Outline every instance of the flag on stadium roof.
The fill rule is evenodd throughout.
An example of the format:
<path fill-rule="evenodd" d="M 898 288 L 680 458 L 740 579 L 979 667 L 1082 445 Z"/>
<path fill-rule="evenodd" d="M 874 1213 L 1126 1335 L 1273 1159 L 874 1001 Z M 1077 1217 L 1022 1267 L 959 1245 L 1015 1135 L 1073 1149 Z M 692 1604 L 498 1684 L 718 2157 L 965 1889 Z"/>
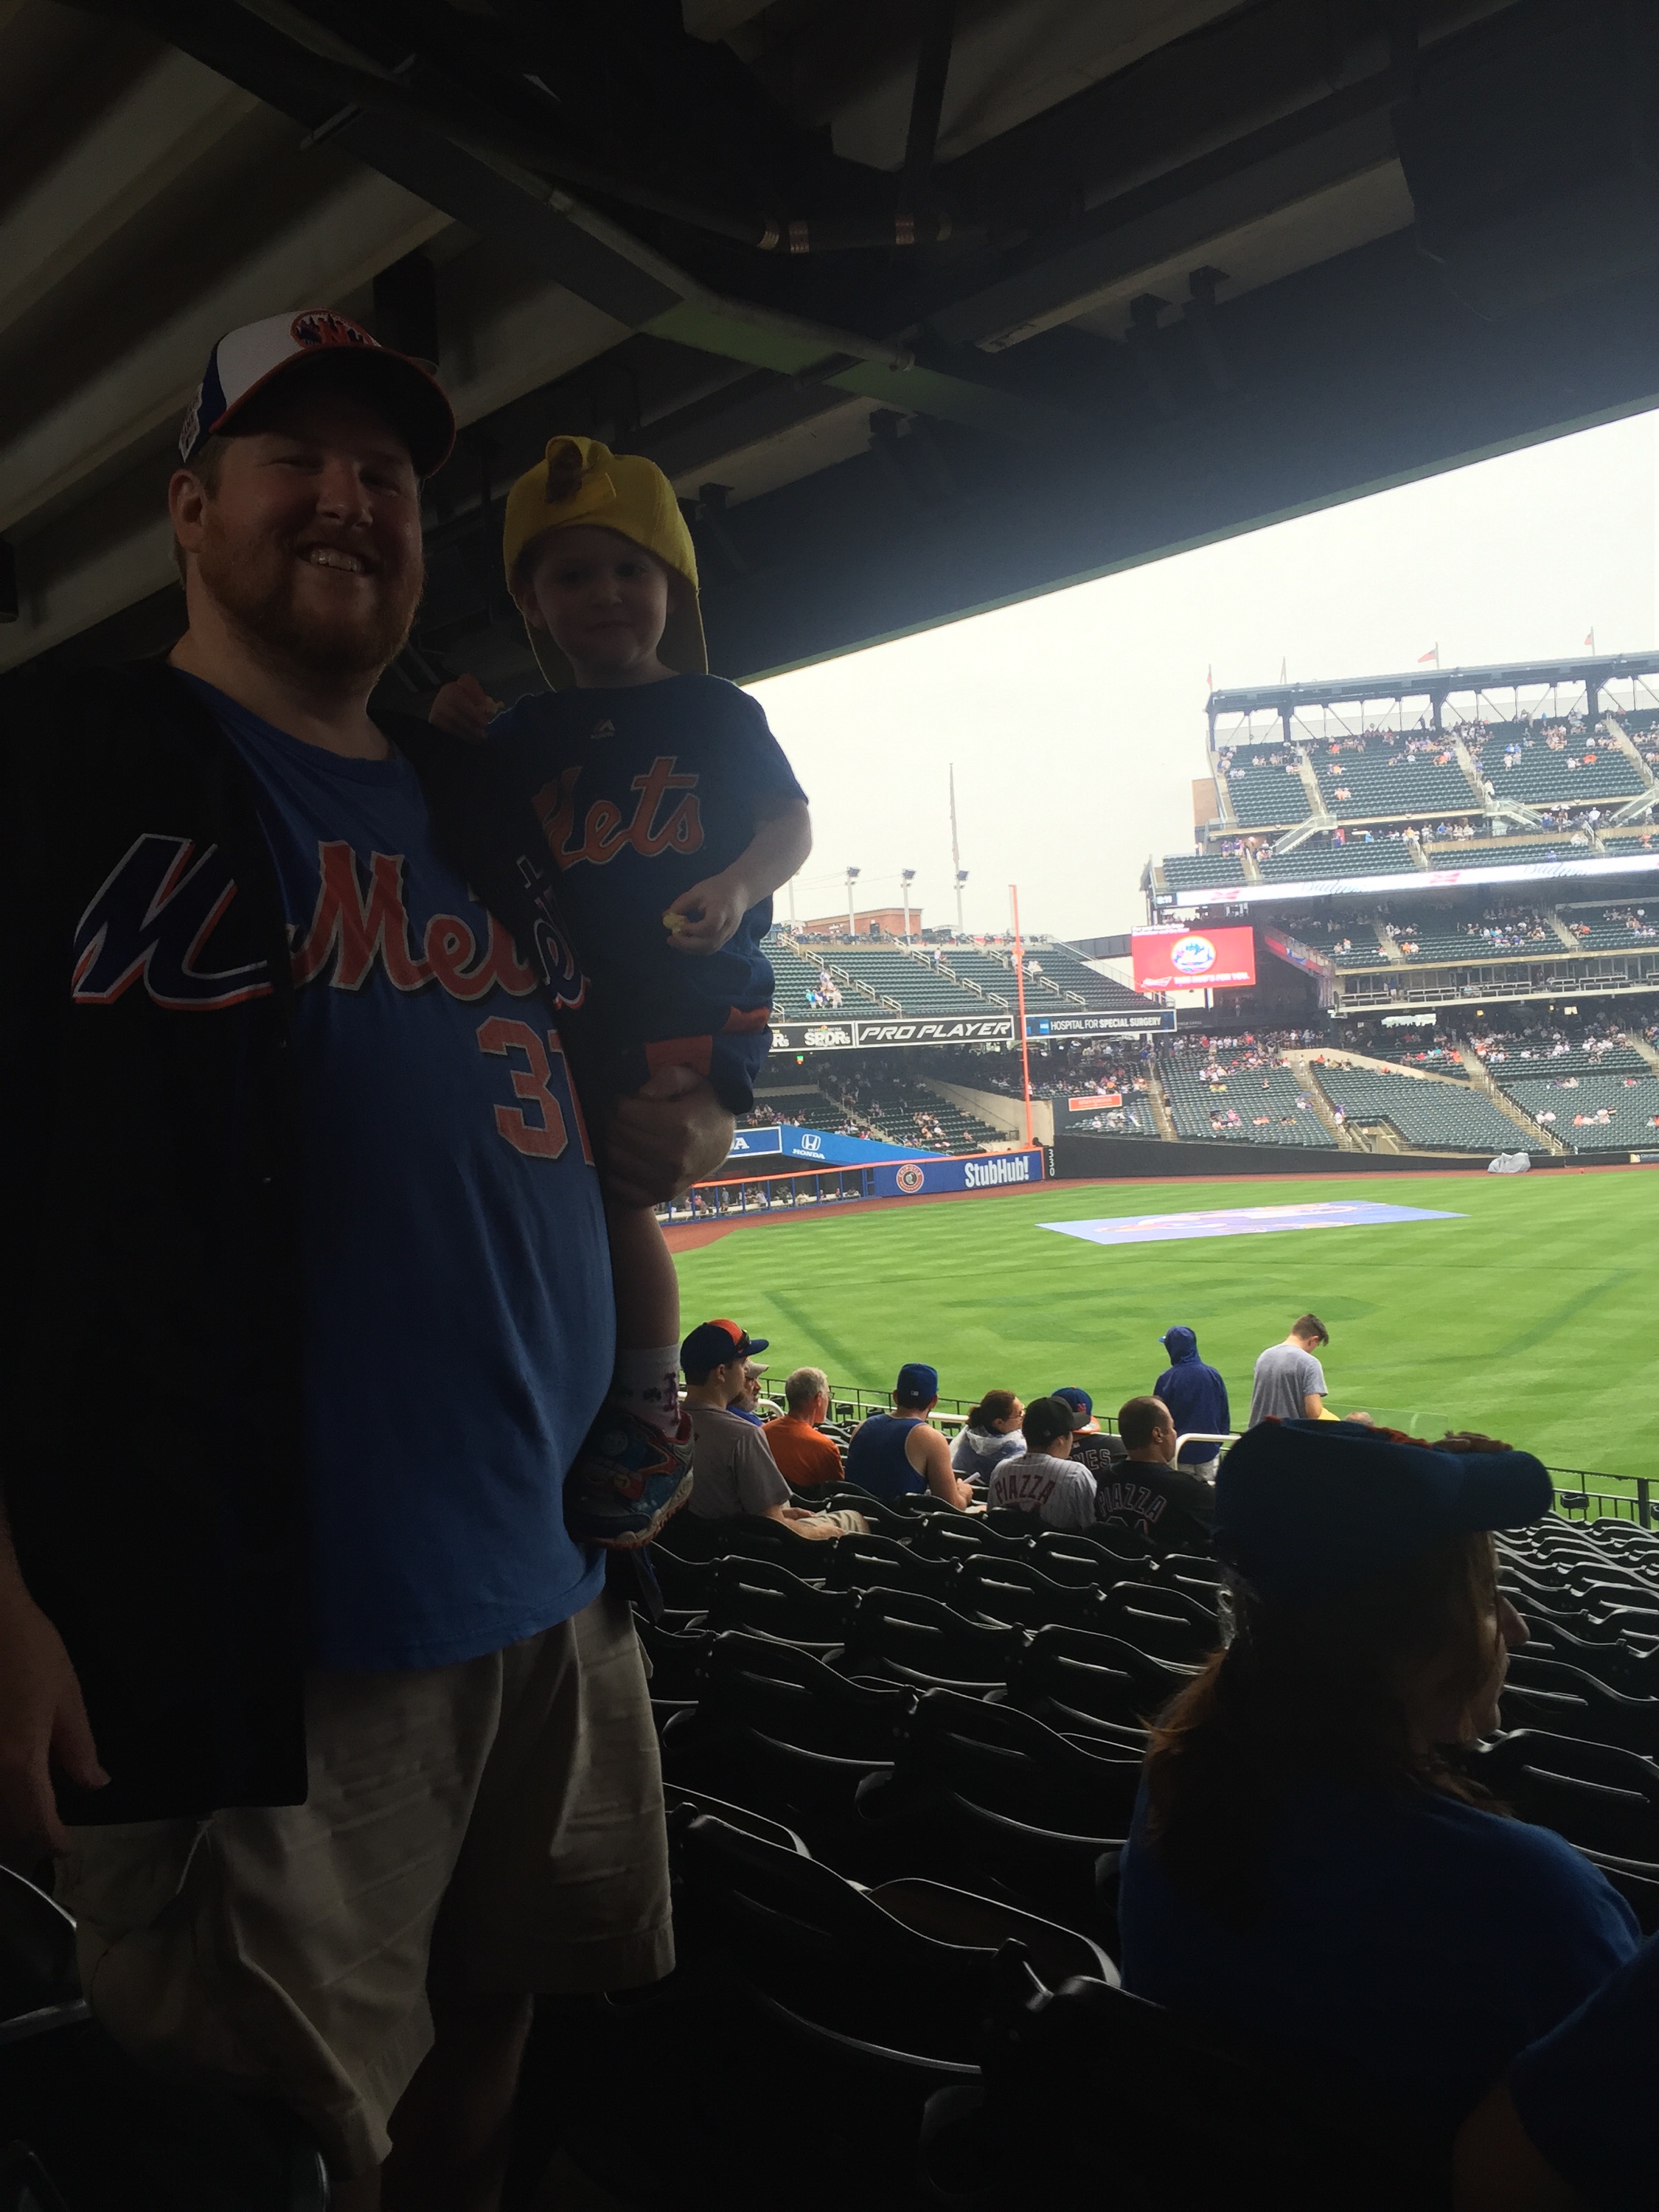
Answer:
<path fill-rule="evenodd" d="M 1437 641 L 1430 651 L 1418 657 L 1418 665 L 1426 665 L 1431 663 L 1438 668 L 1440 665 L 1439 649 Z"/>

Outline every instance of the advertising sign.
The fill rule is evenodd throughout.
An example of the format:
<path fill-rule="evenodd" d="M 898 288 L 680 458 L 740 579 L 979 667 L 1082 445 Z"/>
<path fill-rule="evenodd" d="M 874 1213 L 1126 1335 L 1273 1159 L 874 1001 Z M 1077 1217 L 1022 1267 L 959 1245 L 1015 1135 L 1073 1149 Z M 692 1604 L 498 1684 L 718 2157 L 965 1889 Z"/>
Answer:
<path fill-rule="evenodd" d="M 1151 1009 L 1118 1012 L 1082 1012 L 1059 1014 L 1028 1012 L 1026 1021 L 1027 1039 L 1141 1034 L 1176 1029 L 1176 1017 L 1174 1009 Z"/>
<path fill-rule="evenodd" d="M 931 1196 L 956 1192 L 986 1192 L 1038 1182 L 1043 1179 L 1043 1155 L 1041 1148 L 981 1156 L 921 1157 L 901 1163 L 879 1163 L 873 1168 L 874 1195 L 902 1197 Z"/>
<path fill-rule="evenodd" d="M 1142 993 L 1253 987 L 1256 980 L 1253 930 L 1247 926 L 1229 925 L 1212 928 L 1162 927 L 1137 929 L 1131 933 L 1133 988 Z"/>
<path fill-rule="evenodd" d="M 895 1048 L 927 1044 L 1013 1042 L 1018 1034 L 1014 1015 L 1007 1013 L 933 1019 L 892 1018 L 823 1022 L 775 1022 L 770 1031 L 772 1051 L 793 1053 Z M 1026 1015 L 1025 1035 L 1030 1040 L 1139 1035 L 1176 1028 L 1176 1017 L 1173 1009 L 1105 1012 L 1091 1011 Z M 1229 933 L 1249 937 L 1249 930 L 1235 928 Z"/>
<path fill-rule="evenodd" d="M 1085 1114 L 1121 1109 L 1123 1103 L 1121 1093 L 1116 1090 L 1102 1093 L 1068 1098 L 1066 1103 L 1068 1112 L 1074 1114 Z"/>
<path fill-rule="evenodd" d="M 733 1138 L 727 1163 L 768 1154 L 823 1165 L 851 1165 L 884 1160 L 896 1161 L 913 1157 L 917 1148 L 872 1139 L 864 1139 L 793 1125 L 778 1125 L 737 1131 Z"/>

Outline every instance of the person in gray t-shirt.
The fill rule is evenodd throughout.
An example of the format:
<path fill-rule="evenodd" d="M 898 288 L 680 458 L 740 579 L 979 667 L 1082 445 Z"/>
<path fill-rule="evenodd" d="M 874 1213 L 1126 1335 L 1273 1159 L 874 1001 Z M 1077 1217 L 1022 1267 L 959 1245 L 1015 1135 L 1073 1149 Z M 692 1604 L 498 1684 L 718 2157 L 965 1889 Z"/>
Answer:
<path fill-rule="evenodd" d="M 863 1516 L 850 1511 L 817 1515 L 794 1505 L 790 1487 L 776 1462 L 763 1430 L 730 1409 L 744 1388 L 746 1363 L 766 1342 L 752 1340 L 732 1322 L 699 1323 L 681 1346 L 681 1359 L 687 1386 L 684 1398 L 692 1426 L 692 1490 L 685 1510 L 699 1519 L 726 1519 L 752 1515 L 777 1521 L 794 1534 L 807 1539 L 830 1539 L 868 1529 Z"/>
<path fill-rule="evenodd" d="M 990 1508 L 1012 1507 L 1034 1515 L 1049 1528 L 1075 1530 L 1091 1527 L 1097 1519 L 1096 1482 L 1090 1470 L 1071 1458 L 1074 1410 L 1063 1400 L 1048 1396 L 1033 1401 L 1024 1411 L 1024 1429 L 1027 1449 L 1020 1455 L 1002 1460 L 991 1472 L 987 1495 Z"/>
<path fill-rule="evenodd" d="M 1322 1412 L 1328 1385 L 1316 1349 L 1328 1345 L 1328 1332 L 1317 1316 L 1309 1312 L 1297 1320 L 1285 1340 L 1265 1350 L 1255 1361 L 1249 1425 L 1252 1427 L 1268 1417 L 1287 1419 L 1317 1419 Z"/>

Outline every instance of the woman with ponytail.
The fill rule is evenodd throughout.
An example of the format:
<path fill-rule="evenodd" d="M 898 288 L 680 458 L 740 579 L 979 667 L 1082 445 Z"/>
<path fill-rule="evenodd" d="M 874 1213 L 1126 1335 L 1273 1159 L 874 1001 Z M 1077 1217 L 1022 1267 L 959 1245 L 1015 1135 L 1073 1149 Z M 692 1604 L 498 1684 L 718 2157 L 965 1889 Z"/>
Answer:
<path fill-rule="evenodd" d="M 1262 1423 L 1222 1460 L 1213 1541 L 1234 1581 L 1234 1634 L 1155 1722 L 1142 1790 L 1122 1863 L 1120 1908 L 1125 1986 L 1173 2008 L 1346 2060 L 1449 2124 L 1472 2107 L 1518 2051 L 1571 2013 L 1637 1948 L 1635 1917 L 1599 1870 L 1554 1833 L 1506 1818 L 1458 1772 L 1456 1752 L 1495 1729 L 1509 1651 L 1526 1641 L 1525 1626 L 1498 1587 L 1492 1530 L 1534 1521 L 1551 1504 L 1549 1477 L 1537 1460 L 1480 1437 L 1447 1437 L 1437 1447 L 1357 1424 Z"/>
<path fill-rule="evenodd" d="M 1008 1389 L 986 1391 L 980 1402 L 970 1407 L 951 1451 L 952 1469 L 963 1480 L 987 1479 L 1001 1461 L 1023 1452 L 1026 1446 L 1020 1429 L 1025 1410 L 1017 1395 Z"/>

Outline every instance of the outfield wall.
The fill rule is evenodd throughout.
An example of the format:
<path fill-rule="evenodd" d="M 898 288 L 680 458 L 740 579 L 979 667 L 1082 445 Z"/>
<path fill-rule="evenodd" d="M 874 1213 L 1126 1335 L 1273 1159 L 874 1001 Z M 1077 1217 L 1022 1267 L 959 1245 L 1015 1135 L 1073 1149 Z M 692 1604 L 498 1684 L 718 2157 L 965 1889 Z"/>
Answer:
<path fill-rule="evenodd" d="M 1340 1150 L 1182 1140 L 1179 1143 L 1150 1142 L 1145 1139 L 1057 1133 L 1053 1147 L 1054 1175 L 1063 1179 L 1176 1179 L 1185 1176 L 1389 1174 L 1484 1169 L 1490 1156 L 1483 1154 L 1368 1154 Z M 1559 1168 L 1574 1164 L 1572 1158 L 1533 1152 L 1529 1156 L 1534 1169 Z"/>

